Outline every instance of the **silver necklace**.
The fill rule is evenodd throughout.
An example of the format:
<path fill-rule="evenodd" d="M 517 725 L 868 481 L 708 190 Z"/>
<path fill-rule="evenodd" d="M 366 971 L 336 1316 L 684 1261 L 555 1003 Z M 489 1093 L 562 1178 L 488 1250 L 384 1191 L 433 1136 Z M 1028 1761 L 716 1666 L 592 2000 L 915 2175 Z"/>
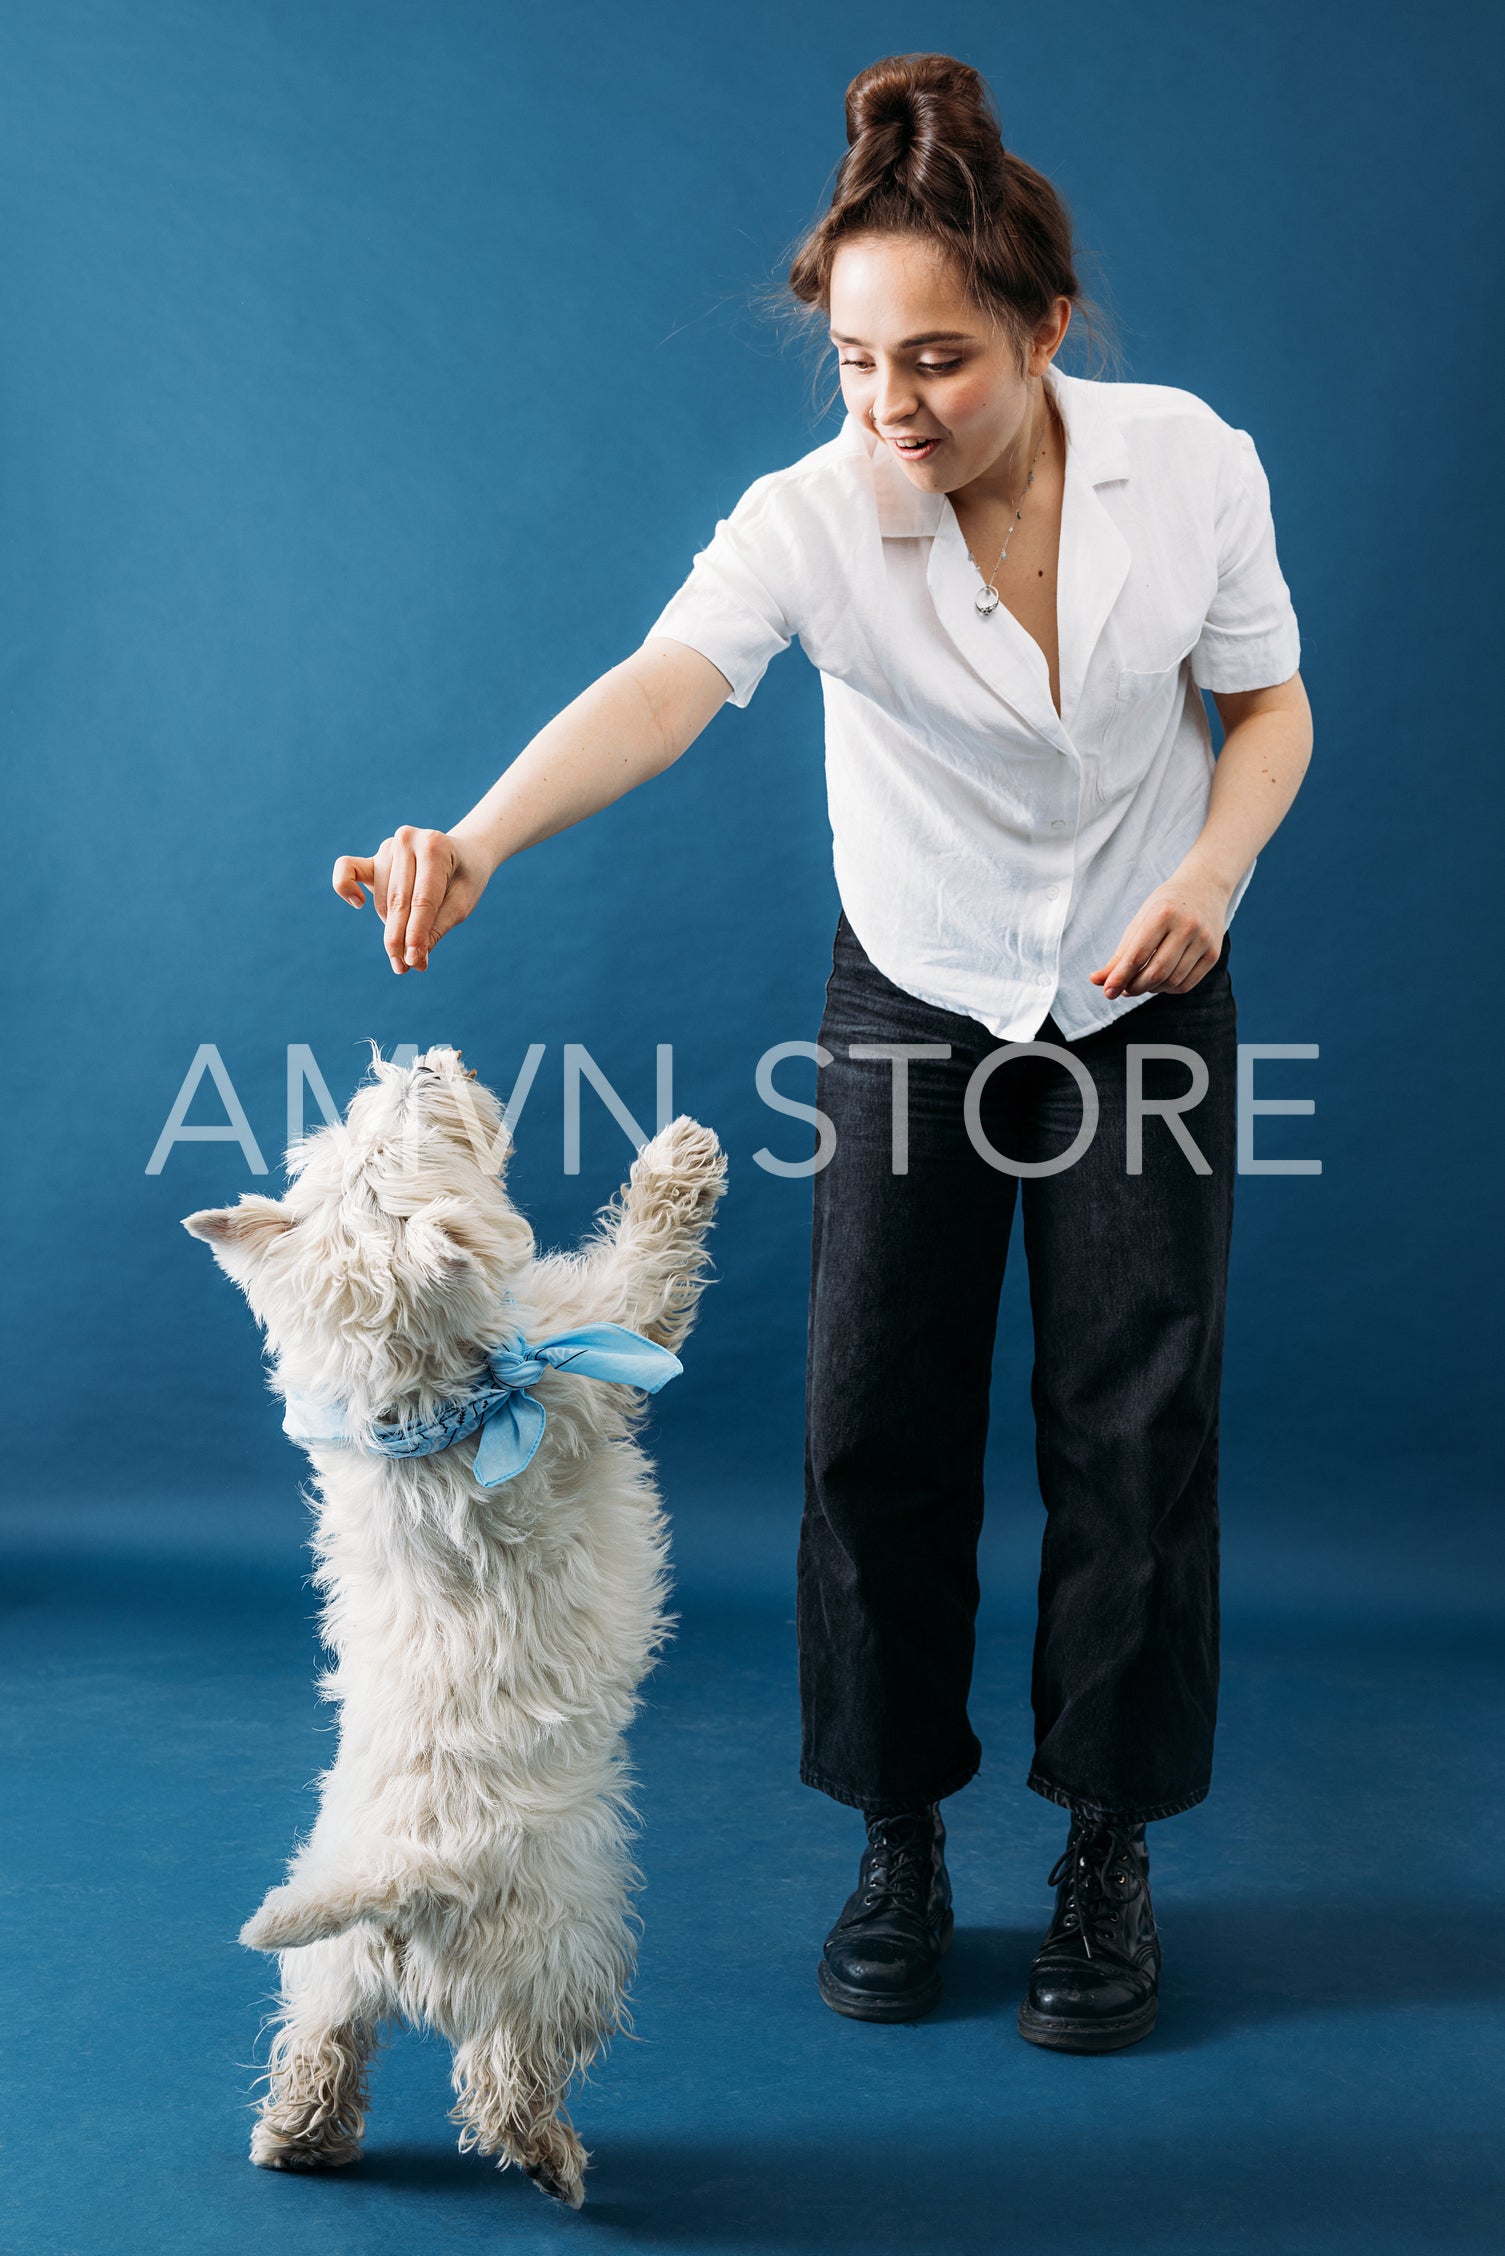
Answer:
<path fill-rule="evenodd" d="M 1004 560 L 1015 528 L 1022 517 L 1022 505 L 1029 486 L 1033 483 L 1035 468 L 1045 447 L 1049 435 L 1050 419 L 1047 408 L 1046 429 L 1027 473 L 1024 492 L 1020 496 L 1004 542 L 990 574 L 984 575 L 969 547 L 966 553 L 984 583 L 975 599 L 975 609 L 983 617 L 990 616 L 999 606 L 1001 599 L 994 582 Z"/>

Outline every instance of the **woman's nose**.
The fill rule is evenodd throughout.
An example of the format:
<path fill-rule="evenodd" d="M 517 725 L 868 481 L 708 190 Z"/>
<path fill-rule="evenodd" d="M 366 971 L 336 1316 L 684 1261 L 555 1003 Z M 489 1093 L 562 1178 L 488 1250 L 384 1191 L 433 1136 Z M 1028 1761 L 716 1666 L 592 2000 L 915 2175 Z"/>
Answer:
<path fill-rule="evenodd" d="M 875 391 L 872 412 L 873 421 L 880 430 L 891 430 L 902 425 L 915 414 L 918 402 L 912 388 L 905 388 L 899 381 L 880 381 Z"/>

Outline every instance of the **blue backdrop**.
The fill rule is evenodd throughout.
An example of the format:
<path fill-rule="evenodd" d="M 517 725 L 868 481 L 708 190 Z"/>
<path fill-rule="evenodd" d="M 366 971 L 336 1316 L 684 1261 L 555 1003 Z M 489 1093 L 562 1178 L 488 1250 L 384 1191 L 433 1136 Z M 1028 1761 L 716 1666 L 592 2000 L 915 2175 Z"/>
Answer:
<path fill-rule="evenodd" d="M 504 1093 L 542 1044 L 511 1183 L 545 1244 L 573 1241 L 626 1172 L 630 1138 L 586 1085 L 580 1171 L 564 1171 L 564 1046 L 579 1043 L 650 1132 L 660 1045 L 673 1046 L 673 1104 L 715 1124 L 731 1156 L 714 1292 L 653 1426 L 674 1517 L 684 1623 L 639 1724 L 649 1886 L 638 2029 L 581 2102 L 598 2217 L 622 2248 L 983 2252 L 1097 2244 L 1158 2256 L 1493 2250 L 1498 2238 L 1499 1843 L 1481 1799 L 1498 1696 L 1495 1370 L 1498 880 L 1498 25 L 1473 6 L 997 4 L 505 5 L 459 0 L 12 0 L 0 12 L 0 638 L 6 735 L 6 1621 L 0 1689 L 15 1728 L 6 1970 L 15 2242 L 40 2256 L 242 2256 L 245 2249 L 554 2248 L 575 2225 L 446 2150 L 444 2061 L 415 2039 L 382 2065 L 373 2154 L 337 2184 L 293 2187 L 246 2168 L 244 2100 L 266 1972 L 232 1940 L 311 1811 L 301 1783 L 325 1762 L 295 1452 L 281 1438 L 247 1309 L 178 1217 L 278 1183 L 290 1061 L 311 1059 L 341 1108 L 379 1044 L 453 1042 Z M 810 1184 L 755 1165 L 811 1146 L 754 1088 L 763 1051 L 816 1035 L 835 919 L 816 677 L 794 650 L 665 777 L 510 866 L 426 976 L 392 977 L 375 923 L 328 890 L 335 855 L 465 811 L 546 718 L 633 647 L 746 484 L 834 432 L 828 384 L 762 309 L 842 150 L 842 89 L 877 55 L 924 46 L 964 55 L 991 79 L 1009 141 L 1063 190 L 1122 339 L 1122 376 L 1185 385 L 1253 434 L 1268 472 L 1317 728 L 1311 773 L 1235 920 L 1232 966 L 1244 1041 L 1319 1045 L 1320 1057 L 1262 1065 L 1259 1094 L 1315 1099 L 1315 1114 L 1259 1121 L 1259 1150 L 1323 1167 L 1240 1182 L 1224 1399 L 1227 1666 L 1217 1794 L 1155 1837 L 1157 1900 L 1171 1953 L 1157 2039 L 1107 2063 L 1059 2061 L 1011 2035 L 1062 1814 L 1023 1789 L 1035 1553 L 1027 1301 L 1017 1235 L 1000 1330 L 977 1719 L 988 1760 L 951 1821 L 960 1922 L 943 2011 L 917 2031 L 864 2031 L 818 2006 L 812 1960 L 854 1867 L 853 1817 L 796 1785 L 790 1569 L 798 1513 Z M 186 1075 L 211 1043 L 254 1143 L 178 1142 L 148 1171 Z M 225 1094 L 205 1077 L 187 1118 L 224 1125 Z"/>
<path fill-rule="evenodd" d="M 810 1182 L 765 1174 L 752 1152 L 808 1153 L 808 1133 L 761 1104 L 752 1077 L 765 1047 L 815 1036 L 834 920 L 817 679 L 796 648 L 663 779 L 511 865 L 426 977 L 393 978 L 369 908 L 359 919 L 327 889 L 336 853 L 371 849 L 398 820 L 455 821 L 546 718 L 638 641 L 716 519 L 755 476 L 830 436 L 829 387 L 758 303 L 841 153 L 841 90 L 863 60 L 921 43 L 966 55 L 994 84 L 1008 140 L 1059 183 L 1122 335 L 1124 376 L 1188 386 L 1254 435 L 1267 465 L 1318 732 L 1311 774 L 1235 921 L 1242 1039 L 1321 1044 L 1319 1061 L 1263 1066 L 1261 1092 L 1315 1097 L 1315 1117 L 1261 1122 L 1262 1151 L 1320 1156 L 1324 1173 L 1242 1182 L 1227 1375 L 1229 1477 L 1358 1475 L 1372 1455 L 1456 1479 L 1483 1440 L 1496 1076 L 1487 991 L 1499 774 L 1479 438 L 1494 427 L 1491 276 L 1498 196 L 1483 167 L 1486 77 L 1431 69 L 1437 47 L 1485 65 L 1469 8 L 1385 19 L 1283 4 L 1210 26 L 1202 8 L 674 8 L 213 4 L 207 0 L 14 0 L 3 37 L 5 513 L 0 611 L 11 756 L 8 1191 L 17 1284 L 8 1366 L 46 1482 L 199 1483 L 203 1447 L 258 1478 L 291 1472 L 263 1393 L 248 1317 L 176 1218 L 277 1180 L 289 1044 L 307 1044 L 341 1107 L 364 1069 L 362 1041 L 456 1041 L 486 1079 L 509 1090 L 532 1042 L 548 1045 L 521 1125 L 514 1187 L 546 1240 L 571 1239 L 623 1174 L 629 1139 L 587 1087 L 581 1173 L 562 1172 L 563 1044 L 581 1042 L 650 1132 L 657 1044 L 674 1045 L 674 1102 L 717 1126 L 733 1163 L 716 1243 L 722 1275 L 666 1430 L 773 1451 L 797 1471 Z M 154 1177 L 145 1168 L 201 1043 L 214 1042 L 274 1178 L 256 1178 L 237 1144 L 177 1144 Z M 1001 1440 L 1025 1420 L 1022 1249 L 1016 1244 L 999 1363 Z M 188 1119 L 227 1118 L 207 1078 Z M 779 1085 L 808 1098 L 814 1068 L 795 1060 Z"/>

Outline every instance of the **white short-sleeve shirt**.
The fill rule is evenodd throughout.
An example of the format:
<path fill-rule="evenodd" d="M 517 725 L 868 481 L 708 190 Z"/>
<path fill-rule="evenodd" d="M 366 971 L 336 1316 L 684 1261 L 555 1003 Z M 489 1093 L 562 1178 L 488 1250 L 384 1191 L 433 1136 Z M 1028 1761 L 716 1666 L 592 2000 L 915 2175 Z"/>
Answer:
<path fill-rule="evenodd" d="M 1003 605 L 984 618 L 974 606 L 980 584 L 948 497 L 914 488 L 890 450 L 850 414 L 831 441 L 750 485 L 649 631 L 697 648 L 727 677 L 735 705 L 746 706 L 770 659 L 796 637 L 821 674 L 825 706 L 827 791 L 837 888 L 851 926 L 876 967 L 912 995 L 976 1019 L 1004 1041 L 1033 1039 L 1049 1013 L 1068 1040 L 1106 1025 L 1148 997 L 1105 998 L 1087 975 L 1108 961 L 1145 896 L 1174 871 L 1205 823 L 1215 755 L 1200 690 L 1241 691 L 1286 682 L 1299 668 L 1299 627 L 1277 559 L 1267 480 L 1250 437 L 1184 389 L 1076 378 L 1052 367 L 1047 377 L 1068 434 L 1057 587 L 1061 715 L 1054 710 L 1044 652 Z M 1253 873 L 1252 863 L 1228 903 L 1230 919 Z"/>

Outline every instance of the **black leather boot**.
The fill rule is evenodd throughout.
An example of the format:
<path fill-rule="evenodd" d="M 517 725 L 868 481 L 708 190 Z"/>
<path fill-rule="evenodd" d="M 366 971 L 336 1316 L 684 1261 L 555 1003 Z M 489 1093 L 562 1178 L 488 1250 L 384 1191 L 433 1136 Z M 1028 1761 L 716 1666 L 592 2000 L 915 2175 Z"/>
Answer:
<path fill-rule="evenodd" d="M 1048 1876 L 1047 1885 L 1059 1887 L 1054 1918 L 1032 1965 L 1028 1995 L 1018 2010 L 1020 2034 L 1037 2045 L 1079 2053 L 1097 2053 L 1125 2047 L 1150 2033 L 1157 2017 L 1160 1952 L 1148 1882 L 1149 1861 L 1142 1823 L 1110 1825 L 1073 1814 L 1067 1846 Z"/>
<path fill-rule="evenodd" d="M 868 1844 L 862 1856 L 857 1885 L 825 1942 L 817 1976 L 821 1995 L 832 2009 L 849 2017 L 882 2022 L 911 2021 L 933 2008 L 941 1993 L 940 1960 L 950 1945 L 954 1925 L 950 1883 L 944 1859 L 945 1831 L 937 1805 L 918 1813 L 867 1818 Z"/>

